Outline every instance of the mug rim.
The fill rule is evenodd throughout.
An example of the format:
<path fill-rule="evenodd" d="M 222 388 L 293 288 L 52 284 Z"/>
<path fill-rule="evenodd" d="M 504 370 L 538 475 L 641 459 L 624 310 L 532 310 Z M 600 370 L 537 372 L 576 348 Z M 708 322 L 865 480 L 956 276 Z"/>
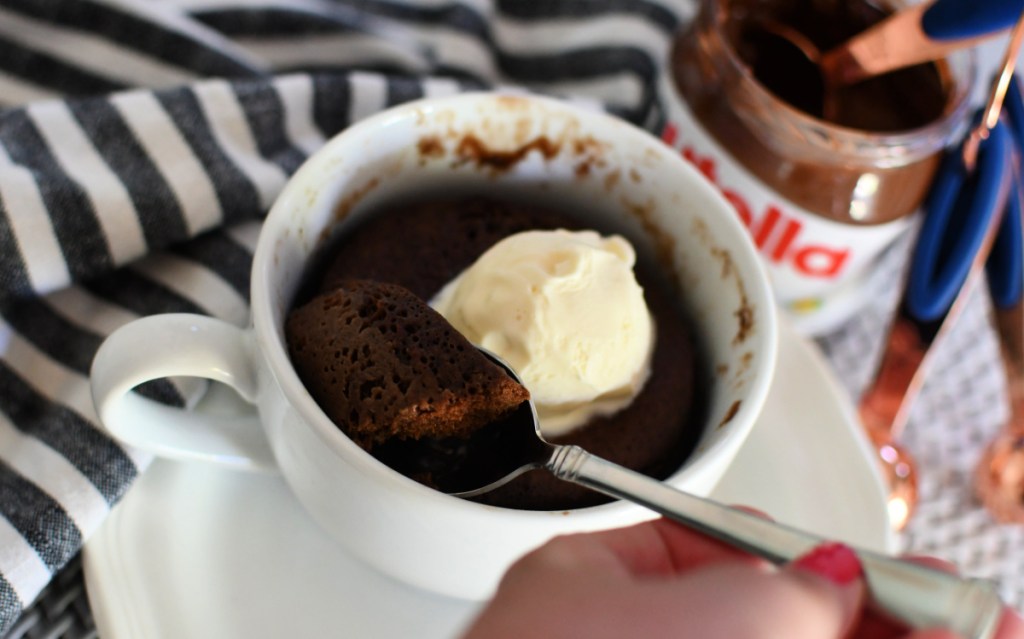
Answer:
<path fill-rule="evenodd" d="M 456 107 L 511 98 L 538 102 L 546 108 L 591 122 L 600 122 L 609 138 L 626 138 L 650 150 L 688 176 L 689 187 L 701 190 L 720 208 L 730 233 L 742 240 L 742 246 L 729 246 L 730 250 L 741 255 L 743 279 L 752 306 L 759 309 L 758 325 L 752 350 L 759 352 L 760 364 L 735 418 L 746 424 L 695 457 L 696 451 L 663 481 L 672 485 L 683 470 L 693 468 L 694 473 L 710 463 L 721 463 L 716 458 L 727 453 L 727 444 L 737 448 L 753 426 L 767 397 L 776 366 L 778 335 L 777 317 L 767 272 L 748 239 L 746 230 L 721 193 L 692 166 L 650 133 L 609 113 L 588 109 L 554 98 L 532 94 L 496 90 L 467 92 L 443 97 L 427 97 L 394 106 L 354 123 L 330 139 L 304 162 L 282 189 L 264 220 L 254 254 L 250 289 L 251 319 L 259 357 L 263 358 L 286 400 L 335 456 L 354 465 L 389 490 L 413 491 L 417 499 L 427 499 L 440 506 L 511 517 L 519 520 L 561 518 L 570 513 L 579 522 L 628 512 L 641 507 L 623 500 L 616 500 L 598 505 L 555 511 L 517 509 L 487 505 L 452 496 L 426 486 L 392 469 L 357 445 L 324 413 L 301 381 L 288 356 L 283 329 L 275 320 L 270 291 L 274 282 L 274 250 L 283 225 L 279 220 L 292 213 L 286 203 L 302 197 L 308 201 L 306 177 L 338 155 L 339 149 L 351 145 L 367 132 L 397 119 L 415 118 L 426 109 Z"/>

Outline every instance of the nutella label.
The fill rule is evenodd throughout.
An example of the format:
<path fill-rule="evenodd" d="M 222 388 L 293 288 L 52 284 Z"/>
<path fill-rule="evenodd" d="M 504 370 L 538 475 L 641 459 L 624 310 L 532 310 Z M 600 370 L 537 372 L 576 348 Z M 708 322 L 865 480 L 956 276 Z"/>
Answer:
<path fill-rule="evenodd" d="M 907 217 L 883 224 L 863 226 L 836 222 L 797 206 L 766 185 L 735 160 L 729 152 L 707 133 L 670 86 L 665 85 L 667 123 L 661 133 L 663 141 L 676 150 L 714 184 L 732 205 L 747 228 L 764 261 L 780 306 L 795 317 L 799 329 L 801 321 L 816 328 L 808 332 L 820 332 L 836 326 L 856 310 L 857 305 L 849 303 L 860 281 L 868 272 L 878 255 L 910 227 L 911 218 Z"/>

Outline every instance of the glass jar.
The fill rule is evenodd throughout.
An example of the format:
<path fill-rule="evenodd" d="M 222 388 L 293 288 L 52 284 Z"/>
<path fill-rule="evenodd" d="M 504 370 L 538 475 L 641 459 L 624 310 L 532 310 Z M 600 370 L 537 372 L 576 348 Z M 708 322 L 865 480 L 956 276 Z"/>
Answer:
<path fill-rule="evenodd" d="M 783 22 L 814 38 L 824 51 L 885 16 L 888 12 L 858 0 L 702 0 L 697 17 L 676 39 L 660 91 L 667 110 L 662 137 L 719 187 L 750 231 L 770 275 L 778 301 L 805 335 L 830 331 L 856 312 L 865 300 L 864 280 L 884 250 L 906 232 L 926 195 L 943 150 L 961 133 L 967 115 L 974 74 L 974 55 L 965 53 L 863 82 L 835 94 L 837 108 L 828 121 L 819 111 L 823 86 L 814 65 L 767 39 L 760 27 L 767 19 Z"/>

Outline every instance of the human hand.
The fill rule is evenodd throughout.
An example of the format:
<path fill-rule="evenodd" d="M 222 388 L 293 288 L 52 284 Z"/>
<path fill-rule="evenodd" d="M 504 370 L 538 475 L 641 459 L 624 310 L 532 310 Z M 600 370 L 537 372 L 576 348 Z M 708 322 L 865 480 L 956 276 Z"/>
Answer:
<path fill-rule="evenodd" d="M 556 538 L 522 558 L 508 570 L 494 597 L 466 632 L 463 639 L 614 637 L 729 639 L 834 639 L 953 639 L 956 635 L 942 629 L 908 632 L 864 610 L 865 590 L 857 557 L 847 547 L 831 543 L 780 569 L 664 518 L 626 528 Z M 1024 624 L 1016 614 L 1006 609 L 996 639 L 1024 639 Z"/>

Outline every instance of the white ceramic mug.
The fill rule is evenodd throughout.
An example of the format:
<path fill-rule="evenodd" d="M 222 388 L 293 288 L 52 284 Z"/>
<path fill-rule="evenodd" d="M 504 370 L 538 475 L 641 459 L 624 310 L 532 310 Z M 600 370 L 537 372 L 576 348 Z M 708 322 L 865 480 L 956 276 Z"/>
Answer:
<path fill-rule="evenodd" d="M 282 326 L 312 254 L 335 234 L 394 200 L 438 194 L 486 194 L 567 206 L 625 229 L 641 253 L 653 256 L 676 277 L 712 377 L 702 438 L 690 459 L 666 482 L 705 496 L 727 468 L 757 418 L 768 391 L 775 363 L 777 328 L 768 282 L 744 228 L 716 189 L 659 140 L 622 120 L 544 97 L 483 93 L 407 103 L 355 124 L 329 142 L 300 168 L 277 199 L 262 229 L 253 263 L 251 328 L 241 329 L 207 317 L 177 314 L 142 318 L 114 332 L 100 348 L 92 368 L 93 394 L 104 428 L 123 442 L 168 457 L 205 460 L 239 468 L 277 468 L 312 517 L 358 558 L 417 587 L 466 598 L 488 597 L 511 561 L 557 534 L 614 527 L 654 516 L 637 505 L 619 502 L 564 512 L 524 511 L 487 506 L 444 495 L 396 473 L 360 449 L 327 418 L 303 386 L 289 360 Z M 168 376 L 199 376 L 226 383 L 257 408 L 258 417 L 231 418 L 172 409 L 129 391 L 142 382 Z M 495 158 L 520 158 L 509 165 L 467 154 L 469 139 L 486 146 Z"/>

